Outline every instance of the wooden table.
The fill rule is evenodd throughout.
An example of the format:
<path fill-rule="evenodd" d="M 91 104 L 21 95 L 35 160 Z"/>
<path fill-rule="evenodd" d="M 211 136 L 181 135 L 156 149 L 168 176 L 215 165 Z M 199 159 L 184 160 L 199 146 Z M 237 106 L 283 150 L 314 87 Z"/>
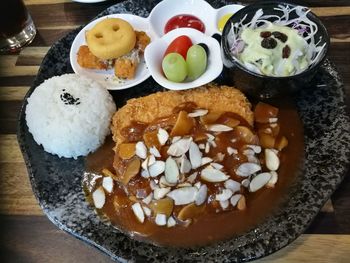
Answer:
<path fill-rule="evenodd" d="M 111 1 L 95 4 L 85 4 L 75 3 L 68 0 L 24 0 L 38 29 L 37 35 L 33 43 L 17 54 L 0 56 L 0 262 L 107 262 L 111 261 L 108 257 L 97 250 L 65 233 L 57 228 L 47 219 L 38 205 L 30 186 L 25 165 L 16 138 L 17 116 L 24 97 L 38 71 L 40 63 L 51 45 L 71 30 L 85 24 L 100 12 L 118 1 Z M 259 261 L 286 262 L 349 262 L 350 254 L 350 177 L 349 172 L 339 188 L 333 195 L 304 234 L 289 246 Z M 331 46 L 329 57 L 336 65 L 344 80 L 346 93 L 350 92 L 350 0 L 310 0 L 305 3 L 324 21 L 331 37 Z M 350 106 L 349 94 L 345 102 Z M 247 3 L 253 1 L 241 1 Z"/>

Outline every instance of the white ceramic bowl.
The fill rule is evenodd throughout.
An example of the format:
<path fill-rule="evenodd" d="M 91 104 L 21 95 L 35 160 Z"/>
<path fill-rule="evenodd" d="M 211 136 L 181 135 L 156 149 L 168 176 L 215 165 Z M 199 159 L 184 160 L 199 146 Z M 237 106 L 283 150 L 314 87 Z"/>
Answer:
<path fill-rule="evenodd" d="M 184 14 L 189 14 L 197 17 L 204 23 L 205 27 L 205 34 L 211 36 L 216 33 L 221 34 L 217 27 L 218 22 L 223 15 L 236 13 L 239 10 L 245 6 L 235 4 L 229 5 L 224 6 L 218 9 L 214 9 L 209 3 L 203 0 L 164 0 L 155 6 L 152 10 L 149 16 L 149 21 L 156 35 L 160 37 L 164 35 L 164 28 L 169 19 L 177 15 Z"/>
<path fill-rule="evenodd" d="M 147 18 L 129 14 L 115 14 L 102 17 L 93 21 L 84 27 L 77 35 L 72 44 L 70 52 L 70 62 L 73 69 L 75 73 L 91 78 L 100 82 L 108 89 L 113 90 L 117 90 L 129 88 L 138 84 L 142 82 L 148 78 L 150 74 L 145 63 L 142 57 L 137 69 L 136 74 L 134 79 L 130 80 L 120 80 L 115 77 L 113 69 L 109 70 L 98 70 L 82 68 L 77 61 L 77 53 L 81 45 L 86 45 L 85 36 L 85 32 L 93 27 L 97 23 L 102 20 L 108 18 L 119 18 L 123 19 L 127 21 L 132 25 L 134 29 L 140 31 L 144 31 L 148 34 L 152 41 L 154 41 L 156 37 L 152 29 L 151 28 Z"/>
<path fill-rule="evenodd" d="M 181 90 L 193 88 L 206 84 L 210 82 L 220 75 L 223 67 L 220 50 L 220 45 L 217 40 L 194 29 L 190 28 L 179 28 L 169 32 L 162 37 L 154 41 L 147 46 L 144 55 L 146 63 L 151 74 L 155 81 L 162 86 L 168 89 L 175 90 Z M 200 77 L 193 81 L 178 83 L 170 81 L 164 76 L 162 69 L 162 62 L 164 54 L 168 46 L 173 40 L 182 35 L 186 35 L 191 39 L 193 44 L 204 43 L 208 46 L 209 51 L 209 55 L 207 59 L 207 69 Z"/>
<path fill-rule="evenodd" d="M 221 17 L 227 14 L 232 14 L 244 7 L 240 5 L 227 5 L 215 10 L 210 4 L 203 0 L 183 0 L 179 1 L 171 0 L 164 0 L 155 6 L 152 10 L 148 18 L 144 18 L 139 16 L 128 14 L 116 14 L 104 16 L 93 21 L 84 27 L 77 35 L 72 44 L 70 52 L 70 63 L 75 73 L 88 77 L 101 82 L 107 89 L 114 90 L 119 90 L 132 87 L 144 81 L 150 76 L 150 72 L 147 68 L 151 62 L 145 62 L 142 57 L 138 67 L 135 78 L 131 80 L 120 80 L 115 77 L 113 70 L 95 70 L 82 68 L 77 62 L 77 53 L 81 45 L 86 45 L 85 36 L 85 32 L 90 29 L 98 22 L 106 18 L 120 18 L 126 20 L 133 26 L 135 30 L 144 31 L 150 36 L 152 42 L 164 35 L 164 28 L 169 19 L 180 14 L 190 14 L 195 16 L 201 20 L 204 24 L 206 29 L 205 34 L 211 36 L 216 33 L 222 34 L 217 27 L 218 22 Z M 185 85 L 178 85 L 166 83 L 159 78 L 155 80 L 162 85 L 170 89 L 184 89 L 184 86 L 193 87 L 199 82 L 204 84 L 201 77 L 191 83 L 180 83 Z M 221 63 L 221 56 L 219 52 L 217 57 L 213 58 L 211 53 L 209 57 L 211 63 L 218 63 L 219 59 Z M 205 73 L 207 79 L 212 79 Z M 157 74 L 153 71 L 153 78 Z M 214 74 L 214 71 L 208 73 Z M 151 58 L 149 61 L 153 61 Z"/>

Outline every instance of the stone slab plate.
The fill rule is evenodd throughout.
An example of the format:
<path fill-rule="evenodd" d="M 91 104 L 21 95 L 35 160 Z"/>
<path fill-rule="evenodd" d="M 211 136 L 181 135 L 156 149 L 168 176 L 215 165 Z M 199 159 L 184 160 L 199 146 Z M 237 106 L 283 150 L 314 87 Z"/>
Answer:
<path fill-rule="evenodd" d="M 289 196 L 282 207 L 255 229 L 233 239 L 210 246 L 193 249 L 179 249 L 158 247 L 133 240 L 109 225 L 101 222 L 95 212 L 85 201 L 81 185 L 81 180 L 84 169 L 84 158 L 74 159 L 61 159 L 45 152 L 36 144 L 28 130 L 25 119 L 26 99 L 23 105 L 19 118 L 18 131 L 18 139 L 28 170 L 33 190 L 42 208 L 50 220 L 61 229 L 98 248 L 118 261 L 183 262 L 225 262 L 246 261 L 262 257 L 281 249 L 299 236 L 310 223 L 333 192 L 342 181 L 350 157 L 350 122 L 345 110 L 344 93 L 341 80 L 331 62 L 325 61 L 311 88 L 303 91 L 298 96 L 298 110 L 304 124 L 305 136 L 305 163 L 302 174 L 292 188 Z M 36 79 L 27 96 L 43 81 L 53 76 L 72 72 L 69 61 L 69 52 L 71 44 L 79 29 L 78 28 L 53 45 L 44 59 Z M 132 13 L 146 17 L 157 1 L 134 0 L 117 4 L 104 11 L 100 16 L 113 13 Z M 114 91 L 113 96 L 118 99 L 117 106 L 123 105 L 127 99 L 145 95 L 162 89 L 150 78 L 139 86 L 123 91 Z M 210 1 L 215 8 L 224 5 L 225 1 Z"/>

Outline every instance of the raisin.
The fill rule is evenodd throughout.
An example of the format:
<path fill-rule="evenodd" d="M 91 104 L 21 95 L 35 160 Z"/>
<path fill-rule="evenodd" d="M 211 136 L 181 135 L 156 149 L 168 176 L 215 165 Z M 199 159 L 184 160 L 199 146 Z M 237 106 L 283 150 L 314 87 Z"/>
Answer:
<path fill-rule="evenodd" d="M 277 45 L 277 41 L 275 39 L 268 37 L 270 38 L 265 38 L 261 41 L 261 45 L 263 48 L 270 49 L 274 49 Z"/>
<path fill-rule="evenodd" d="M 289 46 L 287 44 L 282 50 L 282 58 L 289 58 L 291 50 Z"/>
<path fill-rule="evenodd" d="M 263 31 L 260 33 L 260 37 L 265 38 L 267 38 L 271 36 L 271 32 L 269 31 Z"/>
<path fill-rule="evenodd" d="M 281 42 L 285 43 L 288 39 L 287 35 L 283 33 L 277 31 L 273 31 L 275 32 L 272 32 L 272 34 L 275 38 L 280 40 Z"/>

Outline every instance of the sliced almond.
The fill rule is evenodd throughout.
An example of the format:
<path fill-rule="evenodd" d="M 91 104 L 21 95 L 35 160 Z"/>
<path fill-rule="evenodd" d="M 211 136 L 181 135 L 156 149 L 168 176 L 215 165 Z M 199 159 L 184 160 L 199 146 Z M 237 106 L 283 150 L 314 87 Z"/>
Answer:
<path fill-rule="evenodd" d="M 165 214 L 157 214 L 155 219 L 155 223 L 159 226 L 163 226 L 167 224 L 167 219 Z"/>
<path fill-rule="evenodd" d="M 210 144 L 208 141 L 205 146 L 205 153 L 209 153 L 210 149 Z"/>
<path fill-rule="evenodd" d="M 155 163 L 148 168 L 150 176 L 152 177 L 156 177 L 164 172 L 165 168 L 165 162 L 163 161 L 156 161 Z"/>
<path fill-rule="evenodd" d="M 150 193 L 149 195 L 142 200 L 142 202 L 148 205 L 148 203 L 149 205 L 152 200 L 153 198 L 153 193 Z"/>
<path fill-rule="evenodd" d="M 212 165 L 211 166 L 216 169 L 221 170 L 224 166 L 218 163 L 214 162 L 210 164 Z"/>
<path fill-rule="evenodd" d="M 241 185 L 246 188 L 248 188 L 250 184 L 250 180 L 249 179 L 245 179 L 241 181 Z"/>
<path fill-rule="evenodd" d="M 172 157 L 168 157 L 165 163 L 165 180 L 171 184 L 175 184 L 178 182 L 179 178 L 179 170 L 176 162 Z"/>
<path fill-rule="evenodd" d="M 105 193 L 102 187 L 99 187 L 93 192 L 92 197 L 94 204 L 97 209 L 101 209 L 104 206 L 105 202 Z"/>
<path fill-rule="evenodd" d="M 270 171 L 274 171 L 278 170 L 280 163 L 279 157 L 277 155 L 272 149 L 265 149 L 265 160 L 266 166 Z"/>
<path fill-rule="evenodd" d="M 206 109 L 197 109 L 192 112 L 188 114 L 188 116 L 193 118 L 203 116 L 207 114 L 208 112 L 208 110 Z"/>
<path fill-rule="evenodd" d="M 197 182 L 193 185 L 199 190 L 201 186 L 202 185 L 200 181 Z"/>
<path fill-rule="evenodd" d="M 236 174 L 239 176 L 243 177 L 247 177 L 261 170 L 261 166 L 255 163 L 251 163 L 247 162 L 248 163 L 243 163 L 237 167 Z"/>
<path fill-rule="evenodd" d="M 152 155 L 155 157 L 160 158 L 161 156 L 160 152 L 158 150 L 155 146 L 152 146 L 149 150 L 149 151 L 151 154 Z"/>
<path fill-rule="evenodd" d="M 172 139 L 171 143 L 173 144 L 174 143 L 180 140 L 181 138 L 181 136 L 174 136 Z"/>
<path fill-rule="evenodd" d="M 156 201 L 157 200 L 161 199 L 166 196 L 166 194 L 170 192 L 171 188 L 169 187 L 165 188 L 158 188 L 154 189 L 153 193 L 153 197 Z"/>
<path fill-rule="evenodd" d="M 202 143 L 198 145 L 199 149 L 204 150 L 205 148 L 205 144 Z"/>
<path fill-rule="evenodd" d="M 148 167 L 152 165 L 156 162 L 155 156 L 154 155 L 150 155 L 142 162 L 141 166 L 144 170 L 148 170 Z"/>
<path fill-rule="evenodd" d="M 220 205 L 223 210 L 227 209 L 230 203 L 229 204 L 229 200 L 225 200 L 223 201 L 219 201 L 219 203 Z"/>
<path fill-rule="evenodd" d="M 134 213 L 139 222 L 142 223 L 144 222 L 145 218 L 144 212 L 140 204 L 141 203 L 135 203 L 131 206 L 132 208 L 132 210 Z"/>
<path fill-rule="evenodd" d="M 123 175 L 121 182 L 125 185 L 127 185 L 132 178 L 138 174 L 140 170 L 141 162 L 139 158 L 135 157 L 131 162 L 129 162 Z"/>
<path fill-rule="evenodd" d="M 174 205 L 174 203 L 172 199 L 167 197 L 159 200 L 153 200 L 149 205 L 149 206 L 155 214 L 165 214 L 166 216 L 170 216 L 173 211 Z"/>
<path fill-rule="evenodd" d="M 215 136 L 209 133 L 206 133 L 206 135 L 208 139 L 208 141 L 214 141 L 215 140 Z"/>
<path fill-rule="evenodd" d="M 142 169 L 141 174 L 142 177 L 145 178 L 149 178 L 150 176 L 149 172 L 147 171 L 149 170 L 146 170 Z"/>
<path fill-rule="evenodd" d="M 269 181 L 266 186 L 269 188 L 273 188 L 274 187 L 278 180 L 278 175 L 276 171 L 270 171 L 271 177 Z"/>
<path fill-rule="evenodd" d="M 212 168 L 206 168 L 201 171 L 201 178 L 206 181 L 210 182 L 214 182 L 214 183 L 218 182 L 222 182 L 227 180 L 230 177 L 226 175 L 226 174 L 219 170 Z"/>
<path fill-rule="evenodd" d="M 161 176 L 159 182 L 160 187 L 164 187 L 162 188 L 174 186 L 176 185 L 176 183 L 172 184 L 168 182 L 165 178 L 165 176 Z"/>
<path fill-rule="evenodd" d="M 172 227 L 176 225 L 176 220 L 171 216 L 170 216 L 167 221 L 167 227 Z"/>
<path fill-rule="evenodd" d="M 248 162 L 252 163 L 256 163 L 256 164 L 260 165 L 260 162 L 258 158 L 254 155 L 247 155 L 247 158 Z"/>
<path fill-rule="evenodd" d="M 215 196 L 215 200 L 220 201 L 225 201 L 229 199 L 230 199 L 231 195 L 232 197 L 233 192 L 229 189 L 223 189 L 221 193 L 220 194 L 216 194 Z"/>
<path fill-rule="evenodd" d="M 149 208 L 145 206 L 142 206 L 142 208 L 144 212 L 144 214 L 148 217 L 150 217 L 152 213 L 152 210 Z"/>
<path fill-rule="evenodd" d="M 226 125 L 220 124 L 212 124 L 214 125 L 210 125 L 206 128 L 210 131 L 215 132 L 225 132 L 232 131 L 233 129 L 233 128 Z"/>
<path fill-rule="evenodd" d="M 185 183 L 181 183 L 176 186 L 176 188 L 187 187 L 191 187 L 192 185 L 192 184 L 188 182 L 183 182 Z"/>
<path fill-rule="evenodd" d="M 177 217 L 179 218 L 177 219 L 184 221 L 188 219 L 192 219 L 197 217 L 205 211 L 205 209 L 206 205 L 204 205 L 198 206 L 193 203 L 191 203 L 182 208 L 179 213 Z"/>
<path fill-rule="evenodd" d="M 213 159 L 209 157 L 203 157 L 201 160 L 201 166 L 208 164 L 214 161 L 213 160 Z"/>
<path fill-rule="evenodd" d="M 245 210 L 246 208 L 246 200 L 244 196 L 242 195 L 237 204 L 238 211 L 239 210 Z"/>
<path fill-rule="evenodd" d="M 186 153 L 189 150 L 191 142 L 192 142 L 192 137 L 187 137 L 189 138 L 183 138 L 174 143 L 170 145 L 169 149 L 167 150 L 167 154 L 172 156 L 179 157 Z"/>
<path fill-rule="evenodd" d="M 182 174 L 190 172 L 191 168 L 192 170 L 191 162 L 187 159 L 186 155 L 183 155 L 180 159 L 180 173 L 182 173 Z"/>
<path fill-rule="evenodd" d="M 229 155 L 238 154 L 238 153 L 237 149 L 235 149 L 231 147 L 227 147 L 227 152 Z"/>
<path fill-rule="evenodd" d="M 150 180 L 150 188 L 153 190 L 157 188 L 158 188 L 158 187 L 157 183 L 153 180 Z"/>
<path fill-rule="evenodd" d="M 254 150 L 252 149 L 247 148 L 249 149 L 244 149 L 243 152 L 244 155 L 249 156 L 249 155 L 254 156 L 255 154 Z"/>
<path fill-rule="evenodd" d="M 190 144 L 189 153 L 189 158 L 191 163 L 192 169 L 195 169 L 201 166 L 202 156 L 202 154 L 198 146 L 195 142 L 191 142 Z"/>
<path fill-rule="evenodd" d="M 241 187 L 241 184 L 240 183 L 235 181 L 231 179 L 230 179 L 226 181 L 225 182 L 224 184 L 225 188 L 232 190 L 231 191 L 233 192 L 231 193 L 239 192 Z"/>
<path fill-rule="evenodd" d="M 102 181 L 102 185 L 105 190 L 109 193 L 111 193 L 113 191 L 113 187 L 114 183 L 112 178 L 110 177 L 104 177 Z"/>
<path fill-rule="evenodd" d="M 147 156 L 147 148 L 145 144 L 143 143 L 145 142 L 140 141 L 136 143 L 135 149 L 136 155 L 142 159 L 145 159 Z"/>
<path fill-rule="evenodd" d="M 278 118 L 269 118 L 269 123 L 276 123 L 278 120 Z"/>
<path fill-rule="evenodd" d="M 249 191 L 251 192 L 255 192 L 262 188 L 263 187 L 268 183 L 272 176 L 270 173 L 266 172 L 259 174 L 252 179 L 249 185 Z"/>
<path fill-rule="evenodd" d="M 230 199 L 230 202 L 233 207 L 235 207 L 242 196 L 241 194 L 237 194 L 233 195 Z"/>
<path fill-rule="evenodd" d="M 159 128 L 158 131 L 157 135 L 159 143 L 161 144 L 159 145 L 165 145 L 169 137 L 169 136 L 168 132 L 164 129 L 163 128 Z"/>
<path fill-rule="evenodd" d="M 186 180 L 190 183 L 193 183 L 197 177 L 198 173 L 199 172 L 194 172 L 194 173 L 189 176 L 188 176 Z"/>
<path fill-rule="evenodd" d="M 201 205 L 206 201 L 208 189 L 206 185 L 204 184 L 202 184 L 199 189 L 195 197 L 195 203 L 197 206 Z"/>
<path fill-rule="evenodd" d="M 210 145 L 214 147 L 212 148 L 216 148 L 217 146 L 217 145 L 215 141 L 211 141 L 208 143 L 212 144 Z"/>
<path fill-rule="evenodd" d="M 257 145 L 247 145 L 248 148 L 252 149 L 255 153 L 259 154 L 261 151 L 261 146 Z"/>
<path fill-rule="evenodd" d="M 177 205 L 184 205 L 194 202 L 196 194 L 198 191 L 199 190 L 195 187 L 182 187 L 184 188 L 179 188 L 174 190 L 167 194 L 167 196 L 174 200 L 176 206 Z"/>

